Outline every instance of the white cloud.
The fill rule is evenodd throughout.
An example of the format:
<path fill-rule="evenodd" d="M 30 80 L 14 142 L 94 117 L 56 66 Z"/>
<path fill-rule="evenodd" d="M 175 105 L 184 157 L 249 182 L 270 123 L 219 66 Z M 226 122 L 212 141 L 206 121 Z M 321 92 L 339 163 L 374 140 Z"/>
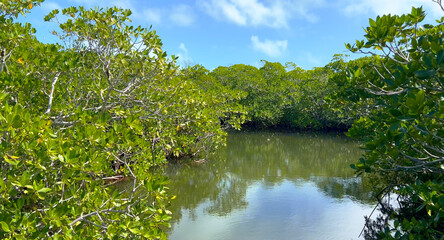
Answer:
<path fill-rule="evenodd" d="M 198 3 L 201 9 L 211 16 L 218 19 L 226 20 L 241 26 L 266 26 L 276 28 L 286 28 L 289 26 L 288 21 L 293 18 L 302 18 L 308 21 L 313 22 L 317 21 L 317 16 L 310 12 L 311 9 L 321 7 L 325 4 L 325 0 L 277 0 L 273 1 L 269 0 L 213 0 L 209 1 L 199 0 Z"/>
<path fill-rule="evenodd" d="M 413 6 L 417 7 L 424 6 L 424 8 L 428 14 L 434 17 L 439 17 L 443 15 L 443 13 L 439 6 L 431 0 L 347 0 L 343 9 L 344 12 L 349 16 L 359 15 L 365 13 L 373 13 L 377 15 L 390 14 L 401 14 L 410 13 L 412 5 Z"/>
<path fill-rule="evenodd" d="M 170 16 L 170 20 L 175 24 L 181 26 L 188 26 L 192 24 L 194 22 L 195 18 L 192 8 L 187 5 L 179 5 L 174 7 L 171 11 Z"/>
<path fill-rule="evenodd" d="M 166 24 L 170 24 L 178 26 L 189 26 L 195 22 L 195 15 L 192 8 L 190 6 L 181 4 L 183 5 L 176 5 L 170 8 L 146 8 L 141 11 L 143 14 L 137 15 L 138 19 L 143 20 L 150 24 L 154 23 L 155 24 L 159 24 L 163 23 Z"/>
<path fill-rule="evenodd" d="M 179 57 L 179 59 L 178 60 L 180 65 L 184 67 L 190 66 L 195 64 L 193 60 L 188 54 L 188 50 L 185 45 L 184 43 L 180 43 L 179 47 L 178 47 L 180 51 L 175 55 Z"/>
<path fill-rule="evenodd" d="M 184 43 L 180 43 L 179 48 L 179 49 L 185 53 L 186 54 L 188 54 L 188 50 L 185 45 Z"/>
<path fill-rule="evenodd" d="M 148 24 L 152 24 L 152 23 L 156 24 L 160 24 L 162 19 L 161 9 L 154 9 L 148 8 L 143 10 L 142 11 L 143 18 Z"/>
<path fill-rule="evenodd" d="M 286 51 L 288 42 L 287 40 L 281 40 L 283 41 L 275 40 L 271 40 L 265 39 L 265 41 L 260 41 L 258 37 L 259 36 L 252 36 L 251 39 L 252 45 L 254 50 L 265 53 L 267 56 L 272 57 L 278 57 L 280 56 Z"/>
<path fill-rule="evenodd" d="M 247 17 L 242 13 L 240 11 L 236 6 L 227 3 L 223 1 L 219 1 L 215 7 L 214 5 L 212 9 L 208 2 L 206 6 L 210 11 L 212 15 L 215 15 L 222 14 L 231 21 L 239 25 L 245 25 L 247 21 Z M 222 12 L 218 14 L 218 10 Z"/>

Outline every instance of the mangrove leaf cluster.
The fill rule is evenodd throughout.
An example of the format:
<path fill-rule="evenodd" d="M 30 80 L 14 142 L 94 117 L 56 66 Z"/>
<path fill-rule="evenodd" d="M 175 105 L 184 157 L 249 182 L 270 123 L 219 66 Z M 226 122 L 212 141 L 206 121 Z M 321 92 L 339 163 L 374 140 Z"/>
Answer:
<path fill-rule="evenodd" d="M 444 141 L 444 17 L 436 21 L 437 25 L 421 24 L 426 15 L 422 8 L 412 8 L 412 13 L 400 16 L 384 15 L 370 20 L 369 25 L 365 30 L 365 39 L 345 46 L 353 52 L 372 53 L 372 61 L 350 67 L 344 77 L 335 81 L 344 87 L 334 94 L 340 101 L 359 104 L 370 103 L 365 116 L 356 121 L 349 131 L 349 135 L 360 137 L 366 152 L 359 162 L 350 166 L 360 173 L 374 172 L 383 178 L 384 186 L 378 197 L 381 214 L 376 220 L 368 220 L 365 236 L 369 239 L 442 239 L 444 226 L 444 185 L 443 181 Z M 393 192 L 397 196 L 393 199 L 389 197 Z"/>
<path fill-rule="evenodd" d="M 24 14 L 42 1 L 1 1 L 0 48 L 1 54 L 0 91 L 0 239 L 28 239 L 59 238 L 76 239 L 167 238 L 165 233 L 171 213 L 167 208 L 171 196 L 167 195 L 166 177 L 150 170 L 171 160 L 186 157 L 204 157 L 208 151 L 224 144 L 225 134 L 219 120 L 224 119 L 225 126 L 240 127 L 244 113 L 234 100 L 238 96 L 206 91 L 195 82 L 186 79 L 175 64 L 175 57 L 169 58 L 162 50 L 162 42 L 153 30 L 129 25 L 130 11 L 116 8 L 98 9 L 70 8 L 52 11 L 44 20 L 59 22 L 60 30 L 54 32 L 63 44 L 45 44 L 37 41 L 29 24 L 22 25 L 15 20 L 19 13 Z M 122 180 L 131 182 L 130 187 L 124 191 L 114 187 L 114 183 Z"/>

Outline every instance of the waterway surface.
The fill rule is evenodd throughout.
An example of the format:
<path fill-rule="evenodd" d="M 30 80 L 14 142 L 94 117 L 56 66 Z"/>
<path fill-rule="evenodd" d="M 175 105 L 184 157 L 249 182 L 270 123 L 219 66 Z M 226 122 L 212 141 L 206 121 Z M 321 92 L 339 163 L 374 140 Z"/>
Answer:
<path fill-rule="evenodd" d="M 201 165 L 172 165 L 168 167 L 167 173 L 171 179 L 170 190 L 177 198 L 169 209 L 173 212 L 172 228 L 169 234 L 170 239 L 190 240 L 275 239 L 357 239 L 364 224 L 364 215 L 369 215 L 374 205 L 369 188 L 369 183 L 364 179 L 354 177 L 354 173 L 349 164 L 356 162 L 362 153 L 356 143 L 339 134 L 247 132 L 229 134 L 227 147 L 220 150 L 213 158 Z"/>

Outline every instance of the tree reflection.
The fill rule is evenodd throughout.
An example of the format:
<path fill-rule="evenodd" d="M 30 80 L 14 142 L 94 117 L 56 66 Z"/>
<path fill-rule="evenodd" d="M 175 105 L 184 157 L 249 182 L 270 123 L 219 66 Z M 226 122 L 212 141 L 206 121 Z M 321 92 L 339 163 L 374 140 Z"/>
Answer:
<path fill-rule="evenodd" d="M 245 208 L 248 204 L 245 198 L 249 186 L 254 183 L 260 181 L 266 186 L 274 186 L 288 180 L 295 182 L 312 182 L 316 184 L 321 192 L 329 196 L 340 199 L 346 196 L 362 202 L 367 203 L 371 201 L 371 194 L 368 180 L 354 177 L 354 173 L 349 164 L 355 162 L 362 153 L 358 148 L 357 144 L 338 134 L 295 134 L 256 132 L 230 133 L 228 138 L 227 147 L 219 151 L 214 157 L 205 164 L 194 166 L 183 164 L 170 165 L 166 171 L 171 180 L 170 188 L 172 193 L 178 196 L 170 208 L 173 212 L 173 223 L 181 218 L 181 211 L 190 211 L 190 216 L 194 215 L 194 211 L 199 204 L 205 203 L 210 204 L 203 210 L 210 214 L 222 216 L 230 213 L 234 210 Z"/>

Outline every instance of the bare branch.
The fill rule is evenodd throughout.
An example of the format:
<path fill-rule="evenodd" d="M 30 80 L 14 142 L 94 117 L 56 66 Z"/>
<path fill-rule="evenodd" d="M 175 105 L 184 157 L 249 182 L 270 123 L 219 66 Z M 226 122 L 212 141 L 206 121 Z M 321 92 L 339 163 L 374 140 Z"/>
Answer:
<path fill-rule="evenodd" d="M 440 6 L 442 11 L 444 11 L 444 7 L 442 1 L 443 0 L 431 0 L 436 3 Z"/>
<path fill-rule="evenodd" d="M 55 88 L 55 86 L 61 73 L 62 72 L 57 72 L 52 82 L 51 87 L 51 91 L 49 97 L 48 105 L 47 109 L 44 114 L 49 114 L 51 110 L 54 94 Z"/>

